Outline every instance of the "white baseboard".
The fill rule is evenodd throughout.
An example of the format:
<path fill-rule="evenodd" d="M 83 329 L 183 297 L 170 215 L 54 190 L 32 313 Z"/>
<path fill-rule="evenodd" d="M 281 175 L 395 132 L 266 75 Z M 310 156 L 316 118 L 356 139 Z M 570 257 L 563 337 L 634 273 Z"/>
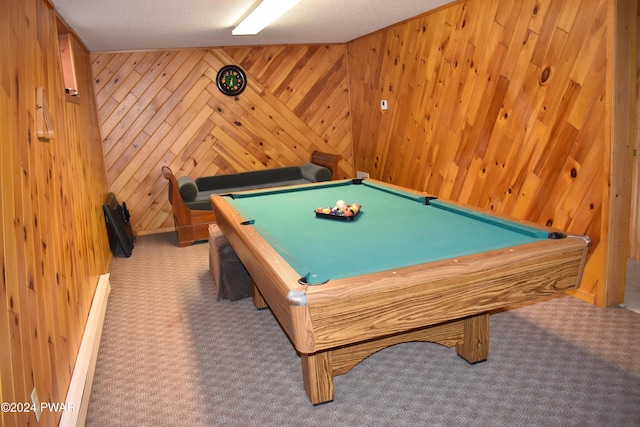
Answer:
<path fill-rule="evenodd" d="M 64 427 L 80 427 L 85 425 L 94 372 L 98 354 L 99 347 L 110 288 L 109 273 L 100 276 L 89 314 L 76 361 L 65 403 L 67 410 L 63 411 L 59 426 Z"/>

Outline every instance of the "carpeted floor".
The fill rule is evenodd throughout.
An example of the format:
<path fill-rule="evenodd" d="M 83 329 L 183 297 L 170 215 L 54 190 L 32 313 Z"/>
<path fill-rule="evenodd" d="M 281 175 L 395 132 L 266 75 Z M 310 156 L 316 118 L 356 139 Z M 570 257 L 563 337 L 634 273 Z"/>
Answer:
<path fill-rule="evenodd" d="M 250 300 L 217 302 L 213 283 L 208 272 L 208 244 L 178 248 L 174 233 L 140 237 L 131 258 L 115 258 L 112 265 L 110 294 L 87 419 L 87 426 L 371 426 L 633 426 L 640 425 L 640 314 L 621 308 L 600 309 L 568 296 L 493 315 L 491 321 L 489 361 L 471 366 L 455 355 L 455 350 L 428 343 L 404 343 L 376 353 L 348 373 L 335 378 L 335 401 L 314 407 L 309 402 L 302 387 L 300 359 L 268 309 L 257 311 Z"/>

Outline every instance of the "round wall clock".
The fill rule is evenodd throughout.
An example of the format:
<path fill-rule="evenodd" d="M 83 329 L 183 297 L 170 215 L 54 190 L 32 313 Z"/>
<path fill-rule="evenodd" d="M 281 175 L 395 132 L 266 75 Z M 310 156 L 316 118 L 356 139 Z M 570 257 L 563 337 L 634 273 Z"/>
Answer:
<path fill-rule="evenodd" d="M 217 74 L 217 86 L 222 93 L 229 96 L 233 96 L 238 95 L 243 92 L 246 86 L 246 77 L 244 72 L 240 67 L 233 65 L 226 65 L 219 70 Z"/>

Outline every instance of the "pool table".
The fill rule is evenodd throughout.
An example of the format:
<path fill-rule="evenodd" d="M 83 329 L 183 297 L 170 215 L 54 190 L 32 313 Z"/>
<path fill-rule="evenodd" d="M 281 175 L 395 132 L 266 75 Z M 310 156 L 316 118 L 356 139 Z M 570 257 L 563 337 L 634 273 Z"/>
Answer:
<path fill-rule="evenodd" d="M 489 313 L 498 309 L 565 291 L 579 286 L 590 242 L 588 238 L 500 216 L 371 179 L 355 179 L 210 196 L 219 227 L 250 274 L 253 282 L 253 300 L 257 308 L 269 307 L 301 357 L 304 389 L 313 405 L 334 400 L 334 376 L 346 373 L 366 357 L 388 346 L 408 341 L 426 341 L 456 348 L 457 354 L 470 363 L 482 362 L 488 358 Z M 347 218 L 315 213 L 317 208 L 331 207 L 339 200 L 362 206 L 356 215 Z"/>

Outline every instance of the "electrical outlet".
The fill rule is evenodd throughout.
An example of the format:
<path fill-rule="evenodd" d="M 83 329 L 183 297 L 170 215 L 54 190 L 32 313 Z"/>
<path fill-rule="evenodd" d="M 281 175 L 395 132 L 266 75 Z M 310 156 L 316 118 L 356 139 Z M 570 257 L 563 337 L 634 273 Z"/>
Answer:
<path fill-rule="evenodd" d="M 37 391 L 35 387 L 35 385 L 31 393 L 31 399 L 34 409 L 35 416 L 38 423 L 42 412 L 41 403 L 38 397 Z"/>
<path fill-rule="evenodd" d="M 369 178 L 369 173 L 368 173 L 361 171 L 357 171 L 356 176 L 356 178 Z"/>
<path fill-rule="evenodd" d="M 381 102 L 380 106 L 381 110 L 387 110 L 388 108 L 388 104 L 387 100 L 381 100 Z"/>

